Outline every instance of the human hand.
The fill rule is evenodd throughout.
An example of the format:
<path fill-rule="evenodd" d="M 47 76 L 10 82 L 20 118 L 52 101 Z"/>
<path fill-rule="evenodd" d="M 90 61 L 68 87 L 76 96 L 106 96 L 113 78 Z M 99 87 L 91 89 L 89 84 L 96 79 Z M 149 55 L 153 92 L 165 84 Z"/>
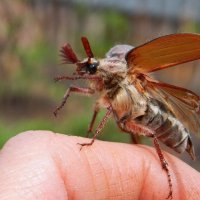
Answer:
<path fill-rule="evenodd" d="M 9 140 L 0 152 L 0 200 L 57 200 L 76 199 L 74 200 L 116 199 L 134 200 L 141 199 L 147 200 L 156 199 L 166 199 L 169 189 L 166 173 L 162 168 L 155 149 L 142 145 L 135 145 L 97 141 L 91 146 L 83 147 L 81 151 L 78 144 L 90 141 L 84 138 L 57 134 L 47 131 L 29 131 L 16 136 Z M 200 199 L 200 173 L 193 169 L 183 162 L 167 153 L 164 153 L 170 169 L 173 187 L 173 199 L 193 199 L 195 200 Z"/>

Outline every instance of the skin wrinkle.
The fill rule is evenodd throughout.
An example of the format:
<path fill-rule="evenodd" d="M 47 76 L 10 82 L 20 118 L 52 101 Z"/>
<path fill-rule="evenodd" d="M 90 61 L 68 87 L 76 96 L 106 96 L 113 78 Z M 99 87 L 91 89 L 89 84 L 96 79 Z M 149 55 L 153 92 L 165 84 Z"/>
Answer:
<path fill-rule="evenodd" d="M 104 169 L 103 164 L 105 161 L 104 162 L 100 162 L 99 157 L 98 159 L 99 152 L 100 150 L 101 152 L 101 148 L 98 145 L 99 149 L 99 150 L 97 148 L 98 153 L 94 153 L 97 152 L 93 149 L 97 149 L 91 146 L 89 147 L 83 147 L 86 148 L 90 148 L 87 152 L 88 160 L 91 167 L 91 171 L 93 172 L 94 170 L 92 169 L 97 169 L 99 170 L 95 172 L 96 174 L 94 176 L 94 180 L 95 178 L 97 183 L 99 186 L 99 182 L 101 182 L 101 186 L 102 185 L 106 188 L 102 190 L 101 188 L 97 187 L 97 188 L 96 192 L 101 193 L 103 192 L 106 199 L 108 199 L 108 186 L 109 188 L 108 179 L 106 184 L 106 180 L 105 180 L 107 175 L 104 173 Z M 104 178 L 102 181 L 102 176 L 99 177 L 97 176 L 99 171 L 100 171 L 100 175 L 101 175 L 103 170 Z M 90 159 L 91 160 L 93 160 L 89 157 L 91 157 L 96 160 L 91 163 Z M 107 184 L 107 187 L 104 186 Z M 98 163 L 96 162 L 99 161 Z M 100 165 L 98 164 L 101 163 Z M 102 196 L 101 198 L 103 198 Z"/>
<path fill-rule="evenodd" d="M 94 191 L 90 191 L 94 193 L 92 194 L 95 195 L 94 198 L 95 200 L 96 196 L 96 192 L 97 190 L 94 180 L 94 178 L 91 168 L 88 158 L 87 151 L 88 151 L 87 148 L 81 148 L 83 149 L 79 152 L 83 155 L 85 165 L 88 167 L 88 174 L 90 177 L 92 185 L 93 185 Z M 91 147 L 90 145 L 89 148 Z M 93 145 L 95 145 L 94 143 Z"/>
<path fill-rule="evenodd" d="M 188 191 L 187 187 L 184 186 L 187 185 L 188 181 L 188 179 L 191 180 L 195 179 L 193 177 L 193 176 L 187 178 L 187 181 L 186 179 L 182 179 L 181 176 L 182 175 L 183 175 L 181 168 L 178 169 L 176 165 L 175 164 L 173 168 L 175 176 L 173 177 L 177 180 L 176 181 L 180 180 L 179 181 L 177 184 L 177 186 L 179 193 L 178 191 L 179 196 L 179 198 L 185 200 L 183 199 L 187 200 L 191 198 L 192 199 L 195 200 L 197 199 L 195 195 L 195 199 L 193 197 L 192 189 L 191 188 L 191 184 L 193 184 L 193 180 L 190 184 L 190 191 Z M 198 186 L 199 187 L 194 187 L 196 188 L 200 187 Z M 190 175 L 189 173 L 188 175 Z M 199 194 L 198 192 L 197 194 Z M 197 193 L 197 190 L 196 191 Z"/>
<path fill-rule="evenodd" d="M 52 135 L 51 133 L 49 138 L 48 136 L 48 141 L 46 145 L 46 147 L 49 151 L 50 150 L 50 156 L 53 162 L 54 170 L 58 172 L 58 173 L 54 173 L 60 175 L 59 179 L 60 179 L 61 184 L 65 185 L 64 186 L 65 189 L 66 187 L 65 182 L 62 176 L 61 175 L 63 174 L 59 173 L 59 172 L 58 166 L 60 166 L 55 164 L 57 164 L 54 156 L 53 155 L 53 151 L 52 153 L 51 149 L 55 149 L 50 147 L 54 146 L 52 145 L 54 144 L 54 140 L 57 136 L 57 134 L 56 133 L 52 133 Z M 68 193 L 66 188 L 64 195 L 66 200 L 68 199 Z M 42 186 L 42 185 L 40 182 L 41 186 Z"/>
<path fill-rule="evenodd" d="M 45 196 L 49 196 L 47 195 L 46 194 L 46 189 L 48 188 L 44 188 L 44 184 L 46 184 L 46 179 L 44 183 L 41 182 L 40 185 L 41 185 L 40 188 L 43 189 L 43 187 L 45 190 L 39 192 L 39 194 L 37 190 L 37 193 L 35 192 L 39 197 L 37 198 L 32 198 L 35 199 L 57 199 L 59 198 L 60 200 L 61 196 L 62 196 L 62 199 L 66 199 L 67 193 L 67 191 L 63 189 L 65 189 L 65 186 L 62 181 L 63 180 L 62 177 L 59 176 L 59 173 L 57 173 L 57 167 L 52 157 L 52 162 L 54 163 L 48 164 L 49 167 L 50 165 L 52 169 L 53 168 L 53 171 L 51 168 L 50 172 L 48 169 L 48 168 L 44 171 L 47 171 L 44 173 L 47 173 L 48 170 L 49 172 L 48 173 L 48 177 L 46 177 L 50 180 L 54 181 L 59 180 L 59 185 L 62 186 L 62 191 L 62 195 L 58 195 L 60 194 L 56 193 L 55 194 L 55 195 L 50 198 L 51 197 L 44 198 Z M 31 181 L 32 183 L 32 179 L 30 179 Z M 38 184 L 37 187 L 39 187 Z M 41 196 L 40 194 L 41 192 Z"/>
<path fill-rule="evenodd" d="M 183 199 L 187 200 L 186 196 L 186 192 L 185 187 L 182 181 L 184 180 L 178 175 L 180 175 L 179 170 L 178 170 L 176 165 L 175 165 L 173 160 L 172 157 L 170 157 L 168 153 L 164 152 L 163 152 L 167 162 L 169 163 L 169 168 L 171 176 L 173 187 L 173 189 L 176 187 L 176 190 L 181 192 L 178 192 L 174 193 L 174 189 L 173 192 L 174 199 L 175 198 L 183 200 L 185 200 Z M 179 180 L 179 183 L 176 181 Z M 165 175 L 166 177 L 166 172 Z M 166 180 L 167 182 L 167 177 Z M 166 192 L 167 194 L 167 189 Z"/>
<path fill-rule="evenodd" d="M 147 185 L 149 185 L 150 180 L 154 178 L 154 177 L 149 176 L 153 174 L 150 172 L 154 169 L 152 169 L 151 156 L 155 159 L 158 163 L 157 162 L 158 168 L 159 166 L 162 171 L 162 167 L 158 157 L 156 153 L 155 151 L 155 153 L 147 147 L 142 145 L 136 145 L 138 146 L 142 149 L 146 151 L 148 153 L 143 155 L 148 155 L 148 160 L 147 158 L 145 159 L 144 157 L 142 164 L 143 162 L 143 166 L 144 168 L 143 173 L 145 173 L 145 175 L 143 179 L 142 189 L 140 193 L 139 199 L 144 199 L 143 194 L 144 196 L 144 192 L 142 191 L 146 190 Z M 149 196 L 149 199 L 154 199 L 156 198 L 154 197 L 158 197 L 157 194 L 154 193 L 154 190 L 152 194 L 151 192 L 151 198 Z M 166 173 L 163 173 L 163 177 L 166 177 L 166 189 L 167 187 L 166 191 L 169 191 L 168 190 L 167 178 Z M 167 196 L 167 192 L 166 193 L 166 198 Z M 171 170 L 170 171 L 171 173 Z"/>
<path fill-rule="evenodd" d="M 194 197 L 192 196 L 198 197 L 195 199 L 200 199 L 200 195 L 198 191 L 197 193 L 197 189 L 196 191 L 195 188 L 199 188 L 199 185 L 195 184 L 197 186 L 191 190 L 194 192 L 188 197 Z M 194 194 L 195 194 L 195 195 L 194 196 Z"/>
<path fill-rule="evenodd" d="M 191 197 L 191 200 L 193 196 L 197 197 L 196 199 L 200 199 L 200 195 L 199 192 L 197 192 L 197 190 L 195 188 L 199 188 L 199 185 L 195 183 L 193 183 L 193 188 L 191 190 L 190 194 L 188 196 L 189 199 Z M 195 194 L 195 195 L 194 195 Z M 198 195 L 198 196 L 197 195 Z M 199 198 L 198 198 L 199 197 Z M 193 199 L 194 199 L 194 198 Z"/>
<path fill-rule="evenodd" d="M 169 154 L 165 152 L 163 152 L 166 159 L 169 164 L 171 177 L 172 179 L 173 188 L 177 187 L 176 188 L 177 191 L 177 188 L 179 192 L 174 193 L 174 191 L 173 190 L 173 195 L 174 199 L 182 199 L 180 200 L 188 199 L 186 194 L 186 190 L 182 180 L 183 180 L 180 175 L 181 175 L 180 169 L 178 170 L 176 165 L 175 165 L 173 160 L 171 156 L 169 156 Z M 146 147 L 144 146 L 140 146 L 144 149 L 154 157 L 156 158 L 157 156 L 155 152 L 155 154 Z M 158 158 L 155 160 L 158 160 L 158 166 L 159 164 L 162 170 L 162 167 Z M 166 188 L 166 196 L 168 191 Z M 165 172 L 163 176 L 166 176 L 166 174 Z M 177 183 L 177 180 L 179 180 L 179 183 Z M 167 177 L 166 180 L 167 182 Z M 145 185 L 144 186 L 145 188 Z"/>
<path fill-rule="evenodd" d="M 112 189 L 115 188 L 116 182 L 114 185 L 113 182 L 113 175 L 115 167 L 115 164 L 113 160 L 113 156 L 112 155 L 113 151 L 109 152 L 111 155 L 109 160 L 107 159 L 106 165 L 108 161 L 109 165 L 109 167 L 107 171 L 109 171 L 109 177 L 110 189 L 110 193 L 109 197 L 111 198 L 115 198 L 116 195 L 115 194 L 116 192 Z M 102 151 L 106 151 L 106 149 L 103 145 L 103 148 L 101 148 Z M 114 174 L 114 178 L 115 180 L 115 176 Z M 113 195 L 115 196 L 112 196 Z"/>
<path fill-rule="evenodd" d="M 145 188 L 146 182 L 146 181 L 148 178 L 149 173 L 151 166 L 151 162 L 148 162 L 148 166 L 146 160 L 145 161 L 144 157 L 141 158 L 143 158 L 142 167 L 143 174 L 142 174 L 144 178 L 143 179 L 143 184 L 141 184 L 140 191 L 138 198 L 138 200 L 140 200 L 141 199 L 142 200 L 141 196 L 142 196 Z"/>
<path fill-rule="evenodd" d="M 51 143 L 49 144 L 53 147 L 52 149 L 54 150 L 50 153 L 52 154 L 52 159 L 54 160 L 58 173 L 59 174 L 61 179 L 60 179 L 65 187 L 66 191 L 66 200 L 70 199 L 70 197 L 68 193 L 69 190 L 70 192 L 70 186 L 69 188 L 67 173 L 66 172 L 67 166 L 64 166 L 64 163 L 66 163 L 66 160 L 64 159 L 62 159 L 62 152 L 58 151 L 54 151 L 56 149 L 54 140 L 51 139 Z M 65 152 L 67 150 L 65 149 L 72 151 L 72 153 L 76 155 L 76 151 L 74 149 L 74 145 L 70 143 L 68 143 L 68 145 L 61 143 L 63 145 L 61 146 L 60 144 L 61 150 L 62 148 Z M 57 139 L 59 139 L 60 134 L 55 133 L 54 136 Z M 62 139 L 60 142 L 63 142 Z M 64 169 L 65 167 L 66 169 Z"/>
<path fill-rule="evenodd" d="M 115 155 L 114 151 L 113 153 L 112 151 L 112 161 L 113 159 L 112 165 L 113 163 L 112 172 L 112 178 L 113 176 L 113 172 L 118 172 L 116 173 L 115 173 L 115 177 L 113 178 L 117 179 L 115 178 L 120 176 L 118 176 L 119 172 L 116 162 Z M 112 186 L 114 186 L 118 188 L 118 191 L 120 190 L 119 187 L 120 184 L 121 186 L 121 178 L 120 181 L 116 182 L 115 181 L 115 185 L 112 184 Z M 120 196 L 120 197 L 122 196 L 118 194 L 118 192 L 115 192 L 114 195 L 115 199 L 116 198 Z"/>
<path fill-rule="evenodd" d="M 131 169 L 131 175 L 132 175 L 130 180 L 131 180 L 132 183 L 134 179 L 134 181 L 137 180 L 137 188 L 138 186 L 137 197 L 138 197 L 140 192 L 138 192 L 139 191 L 140 191 L 142 186 L 144 177 L 143 173 L 140 174 L 140 178 L 137 173 L 132 173 L 134 172 L 136 167 L 138 168 L 139 167 L 140 167 L 140 170 L 141 168 L 143 172 L 144 164 L 145 163 L 142 163 L 141 161 L 139 165 L 141 166 L 138 166 L 138 164 L 139 163 L 134 164 L 134 169 L 133 167 L 129 169 Z M 140 158 L 143 157 L 139 151 L 138 153 L 140 154 Z M 132 174 L 134 174 L 134 178 L 133 176 Z M 135 151 L 134 154 L 136 153 Z M 137 164 L 137 166 L 135 165 Z"/>
<path fill-rule="evenodd" d="M 124 188 L 123 187 L 121 174 L 120 169 L 117 158 L 115 154 L 113 154 L 113 158 L 116 164 L 116 166 L 115 164 L 118 173 L 117 174 L 117 175 L 119 179 L 119 190 L 121 190 L 122 194 L 120 196 L 124 193 Z"/>
<path fill-rule="evenodd" d="M 67 185 L 68 187 L 66 179 L 63 175 L 65 174 L 63 173 L 61 173 L 59 166 L 58 164 L 57 166 L 57 162 L 58 161 L 54 160 L 56 168 L 57 173 L 60 177 L 61 186 L 62 185 L 63 185 L 65 190 L 64 195 L 65 196 L 64 199 L 67 200 L 69 199 L 68 194 L 68 190 L 69 192 Z"/>
<path fill-rule="evenodd" d="M 19 179 L 12 180 L 12 186 L 14 183 L 15 187 L 11 189 L 14 191 L 16 192 L 14 193 L 18 193 L 19 196 L 23 197 L 25 195 L 32 197 L 34 196 L 34 193 L 32 189 L 32 186 L 34 186 L 32 182 L 31 181 L 31 185 L 28 181 L 31 176 L 28 176 L 26 172 L 25 175 L 22 177 L 17 178 Z M 16 169 L 20 171 L 25 169 L 24 168 L 24 167 L 20 168 L 22 169 L 18 168 Z M 19 185 L 15 184 L 17 183 L 22 183 Z M 14 173 L 13 175 L 15 175 Z M 38 174 L 37 175 L 38 177 Z"/>
<path fill-rule="evenodd" d="M 107 174 L 104 167 L 102 161 L 101 163 L 99 156 L 102 154 L 97 153 L 100 151 L 95 151 L 93 148 L 92 152 L 93 151 L 95 158 L 97 158 L 99 166 L 101 166 L 104 177 L 104 182 L 106 186 L 107 190 L 106 189 L 107 193 L 107 194 L 106 196 L 105 194 L 105 199 L 106 199 L 108 195 L 108 198 L 110 198 L 110 187 L 109 180 L 107 176 Z M 101 148 L 98 149 L 101 151 Z"/>
<path fill-rule="evenodd" d="M 99 168 L 97 164 L 96 166 L 96 162 L 92 162 L 95 164 L 93 164 L 89 161 L 95 158 L 96 158 L 96 154 L 95 156 L 93 150 L 94 148 L 92 147 L 82 147 L 84 148 L 80 151 L 84 151 L 85 148 L 87 153 L 84 154 L 87 156 L 88 163 L 89 163 L 92 174 L 94 184 L 96 181 L 94 180 L 98 179 L 96 180 L 100 179 L 97 177 L 98 173 L 99 172 L 95 172 L 96 174 L 93 173 L 94 169 L 98 169 Z M 94 187 L 96 188 L 96 193 L 98 192 L 99 194 L 100 190 L 102 194 L 102 192 L 98 187 Z M 91 193 L 93 191 L 87 191 Z M 105 184 L 100 184 L 103 185 Z"/>
<path fill-rule="evenodd" d="M 150 177 L 150 174 L 152 173 L 150 173 L 152 165 L 150 159 L 149 159 L 147 163 L 147 159 L 143 159 L 144 161 L 142 163 L 143 171 L 142 169 L 143 173 L 143 183 L 141 184 L 141 188 L 140 192 L 139 197 L 138 199 L 142 199 L 140 200 L 144 199 L 143 196 L 145 192 L 145 191 L 149 184 L 149 180 L 153 178 L 154 177 Z M 154 193 L 153 191 L 152 198 L 153 196 L 152 200 L 153 198 L 154 200 Z"/>
<path fill-rule="evenodd" d="M 123 184 L 124 184 L 128 183 L 130 186 L 130 180 L 134 179 L 132 177 L 131 175 L 131 178 L 126 178 L 128 179 L 123 180 Z M 110 193 L 110 195 L 108 195 L 107 199 L 116 198 L 116 193 L 113 193 L 112 197 Z M 101 155 L 101 149 L 103 148 L 97 148 L 99 149 L 98 152 L 97 156 L 100 155 Z M 113 163 L 114 163 L 114 165 L 113 164 L 111 165 L 114 166 L 115 166 L 116 169 L 116 165 L 115 163 L 110 160 L 109 164 L 112 163 Z M 128 196 L 127 194 L 128 194 L 126 191 L 125 196 L 126 194 L 126 200 Z M 110 172 L 110 180 L 112 176 Z M 104 162 L 101 163 L 104 163 L 107 161 L 105 159 Z M 134 192 L 131 192 L 133 191 L 129 192 L 131 194 Z M 130 168 L 130 165 L 127 166 Z M 110 182 L 109 180 L 110 184 L 113 184 Z M 123 162 L 125 163 L 128 161 Z M 110 157 L 113 158 L 113 156 Z M 129 174 L 128 171 L 127 174 Z M 125 171 L 127 171 L 126 169 Z M 116 178 L 115 176 L 114 178 Z M 113 154 L 114 156 L 114 153 Z M 124 177 L 124 174 L 123 175 Z M 121 195 L 120 196 L 121 198 Z"/>
<path fill-rule="evenodd" d="M 44 183 L 40 181 L 43 181 L 40 174 L 43 174 L 44 172 L 43 167 L 37 168 L 37 171 L 33 170 L 29 170 L 27 171 L 26 166 L 26 164 L 25 164 L 16 169 L 16 172 L 12 175 L 9 174 L 10 178 L 11 177 L 17 173 L 17 171 L 24 171 L 24 170 L 28 172 L 24 173 L 23 177 L 17 177 L 19 178 L 15 180 L 12 180 L 12 183 L 17 182 L 15 183 L 19 182 L 21 183 L 20 185 L 14 184 L 16 185 L 15 188 L 13 188 L 14 191 L 19 193 L 26 191 L 25 194 L 30 196 L 32 193 L 33 195 L 35 194 L 33 190 L 33 189 L 36 186 L 44 184 Z M 34 160 L 34 165 L 41 166 L 42 162 L 36 163 L 38 162 Z M 29 181 L 31 178 L 32 182 L 30 184 Z M 42 193 L 39 191 L 38 191 L 38 192 Z M 31 171 L 32 173 L 29 172 Z M 24 195 L 23 193 L 22 196 Z M 34 185 L 35 184 L 37 185 Z M 21 192 L 18 192 L 19 191 Z"/>
<path fill-rule="evenodd" d="M 128 170 L 129 169 L 127 173 L 128 175 L 129 176 L 130 176 L 128 180 L 127 178 L 127 183 L 129 180 L 130 179 L 131 182 L 137 182 L 138 191 L 139 191 L 143 192 L 142 191 L 143 186 L 144 188 L 145 182 L 146 179 L 142 177 L 147 177 L 146 174 L 147 172 L 148 174 L 148 170 L 143 166 L 147 166 L 146 163 L 147 165 L 147 160 L 145 156 L 145 154 L 141 154 L 141 152 L 135 149 L 133 149 L 134 154 L 136 153 L 140 154 L 140 159 L 141 157 L 142 162 L 140 162 L 139 167 L 143 173 L 139 174 L 139 175 L 134 173 L 137 166 L 136 167 L 137 162 L 135 163 L 133 167 L 130 167 L 133 165 L 127 165 L 129 166 Z M 133 158 L 134 160 L 133 154 L 128 155 L 128 160 Z M 140 198 L 140 193 L 137 194 L 138 198 L 139 200 Z M 137 145 L 138 148 L 142 148 L 142 146 L 141 145 Z M 130 194 L 134 194 L 133 189 L 130 193 Z M 127 155 L 126 151 L 125 154 L 126 155 Z M 131 171 L 131 173 L 128 172 Z M 130 173 L 131 175 L 131 176 L 129 175 Z M 128 197 L 127 193 L 126 194 Z M 133 176 L 134 174 L 134 178 Z M 144 181 L 141 181 L 142 180 Z"/>
<path fill-rule="evenodd" d="M 136 167 L 135 163 L 133 167 L 130 166 L 133 166 L 125 163 L 129 163 L 129 161 L 133 155 L 134 154 L 130 155 L 127 155 L 125 151 L 124 154 L 126 155 L 122 158 L 125 159 L 120 163 L 124 163 L 123 167 L 127 167 L 126 168 L 125 170 L 127 175 L 125 177 L 124 175 L 124 171 L 122 174 L 119 170 L 120 175 L 121 174 L 123 175 L 120 177 L 122 180 L 123 193 L 122 194 L 126 196 L 126 199 L 131 199 L 131 196 L 133 196 L 135 190 L 130 190 L 130 192 L 129 193 L 125 192 L 128 191 L 130 187 L 130 183 L 134 182 L 133 181 L 137 182 L 137 188 L 139 184 L 138 185 L 138 181 L 138 177 L 137 174 L 135 174 L 134 168 Z M 119 169 L 120 169 L 119 164 L 117 164 L 118 168 Z M 136 194 L 135 196 L 137 196 Z"/>
<path fill-rule="evenodd" d="M 64 187 L 65 185 L 66 191 L 66 200 L 70 199 L 69 198 L 68 194 L 69 188 L 67 182 L 67 176 L 65 175 L 68 175 L 62 172 L 64 172 L 61 166 L 62 166 L 61 161 L 58 156 L 57 158 L 55 155 L 52 155 L 52 159 L 54 160 L 59 176 L 60 174 L 60 179 L 63 183 Z"/>
<path fill-rule="evenodd" d="M 95 148 L 92 148 L 91 146 L 91 151 L 94 151 Z M 99 149 L 98 153 L 100 151 Z M 117 196 L 115 195 L 114 193 L 115 197 Z M 112 155 L 111 157 L 113 157 Z M 96 156 L 95 155 L 95 157 L 96 157 Z M 115 164 L 115 166 L 116 166 L 116 165 Z M 121 182 L 122 182 L 122 181 L 121 180 Z M 123 182 L 124 184 L 124 181 Z M 120 194 L 120 196 L 121 196 L 121 195 Z M 127 195 L 126 194 L 126 196 L 127 196 Z"/>
<path fill-rule="evenodd" d="M 72 141 L 67 142 L 62 140 L 59 140 L 60 143 L 61 141 L 61 145 L 58 146 L 61 148 L 61 151 L 56 151 L 55 156 L 60 158 L 55 161 L 61 164 L 56 164 L 59 166 L 60 174 L 61 174 L 63 179 L 66 186 L 67 193 L 70 193 L 70 196 L 68 196 L 69 199 L 73 199 L 75 198 L 74 193 L 74 191 L 78 191 L 80 189 L 76 186 L 68 184 L 70 183 L 71 176 L 69 179 L 68 174 L 72 173 L 71 172 L 71 166 L 73 166 L 73 161 L 72 161 L 69 163 L 67 162 L 68 158 L 64 156 L 63 157 L 63 152 L 65 152 L 67 151 L 69 155 L 75 155 L 76 160 L 74 162 L 76 166 L 77 162 L 77 158 L 79 161 L 83 160 L 80 156 L 80 150 L 79 145 L 78 145 Z M 92 191 L 85 191 L 85 193 L 90 193 L 94 191 Z M 62 136 L 65 137 L 69 137 L 70 139 L 70 136 Z M 57 149 L 57 147 L 53 147 L 56 149 Z M 82 166 L 81 163 L 80 166 Z M 78 136 L 77 138 L 79 138 Z M 59 136 L 60 138 L 60 135 Z M 83 165 L 84 167 L 84 164 Z"/>
<path fill-rule="evenodd" d="M 39 166 L 41 166 L 40 168 L 37 168 L 37 172 L 32 170 L 30 170 L 29 169 L 29 173 L 27 173 L 22 177 L 19 178 L 20 183 L 24 183 L 21 185 L 17 187 L 19 188 L 16 188 L 16 192 L 22 185 L 24 187 L 21 189 L 34 193 L 32 190 L 35 186 L 39 186 L 44 184 L 42 179 L 41 176 L 44 172 L 43 168 L 41 165 L 41 163 L 33 163 Z M 29 182 L 30 178 L 32 180 L 31 183 Z M 34 172 L 32 173 L 30 173 L 30 171 Z M 21 170 L 19 169 L 18 169 L 19 171 Z M 39 192 L 41 193 L 40 190 Z"/>
<path fill-rule="evenodd" d="M 194 199 L 191 197 L 195 195 L 195 191 L 191 191 L 189 196 L 188 199 Z"/>

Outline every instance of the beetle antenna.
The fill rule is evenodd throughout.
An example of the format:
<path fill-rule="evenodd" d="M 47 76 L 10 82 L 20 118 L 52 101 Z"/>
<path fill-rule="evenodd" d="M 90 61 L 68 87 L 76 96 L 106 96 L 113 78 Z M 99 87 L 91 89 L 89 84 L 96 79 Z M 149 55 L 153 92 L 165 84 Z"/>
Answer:
<path fill-rule="evenodd" d="M 88 39 L 85 37 L 81 37 L 81 40 L 84 48 L 87 56 L 88 56 L 88 62 L 90 62 L 91 58 L 95 57 L 94 56 L 89 43 Z"/>
<path fill-rule="evenodd" d="M 72 49 L 70 44 L 68 43 L 67 43 L 61 48 L 60 53 L 61 58 L 62 56 L 62 64 L 74 64 L 78 62 L 79 62 L 79 60 L 76 55 Z"/>

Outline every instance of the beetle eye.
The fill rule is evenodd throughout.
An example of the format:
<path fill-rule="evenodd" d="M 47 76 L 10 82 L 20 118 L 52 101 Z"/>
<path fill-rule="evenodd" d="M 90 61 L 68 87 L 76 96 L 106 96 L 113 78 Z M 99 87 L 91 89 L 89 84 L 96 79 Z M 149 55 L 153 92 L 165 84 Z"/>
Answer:
<path fill-rule="evenodd" d="M 97 70 L 97 68 L 99 64 L 99 62 L 94 62 L 90 64 L 88 62 L 88 64 L 86 68 L 87 71 L 91 74 L 95 74 Z"/>

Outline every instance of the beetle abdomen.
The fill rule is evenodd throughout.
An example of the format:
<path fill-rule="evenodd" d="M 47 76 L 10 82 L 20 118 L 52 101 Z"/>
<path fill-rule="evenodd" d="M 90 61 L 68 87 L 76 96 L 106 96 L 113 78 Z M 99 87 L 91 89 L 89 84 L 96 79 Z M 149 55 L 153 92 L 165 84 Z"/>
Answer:
<path fill-rule="evenodd" d="M 168 146 L 176 151 L 176 152 L 181 153 L 185 151 L 186 150 L 194 160 L 194 152 L 192 144 L 191 139 L 190 133 L 188 131 L 178 119 L 170 112 L 169 112 L 161 102 L 155 100 L 151 100 L 148 104 L 148 106 L 145 115 L 139 117 L 135 119 L 137 124 L 138 123 L 147 127 L 154 132 L 158 139 Z"/>

